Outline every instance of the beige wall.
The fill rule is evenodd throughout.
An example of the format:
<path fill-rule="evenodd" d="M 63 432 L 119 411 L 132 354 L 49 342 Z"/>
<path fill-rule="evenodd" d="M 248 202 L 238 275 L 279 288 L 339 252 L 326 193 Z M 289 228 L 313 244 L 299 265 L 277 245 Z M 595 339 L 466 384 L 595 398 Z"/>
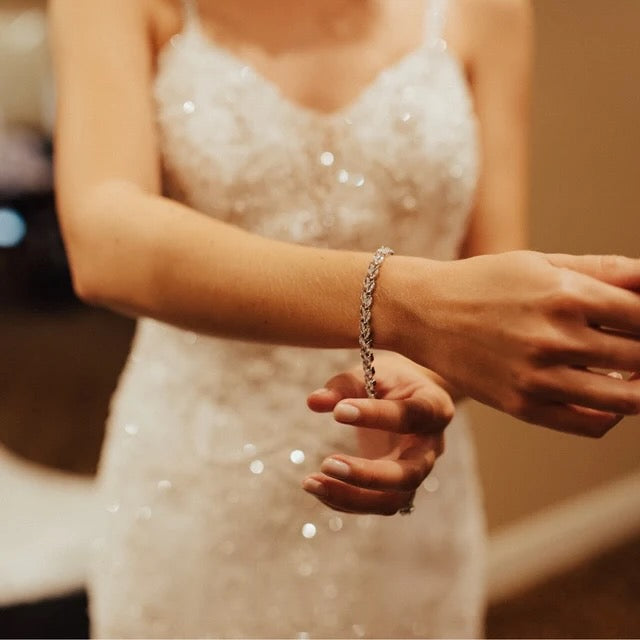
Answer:
<path fill-rule="evenodd" d="M 579 253 L 619 253 L 640 257 L 640 26 L 640 0 L 536 0 L 535 4 L 537 23 L 537 50 L 533 126 L 532 243 L 535 249 Z M 600 441 L 588 441 L 521 424 L 484 407 L 472 407 L 490 524 L 494 528 L 559 500 L 571 496 L 635 469 L 640 471 L 640 419 L 629 419 Z"/>
<path fill-rule="evenodd" d="M 0 122 L 16 123 L 47 130 L 51 127 L 53 105 L 49 58 L 47 54 L 46 31 L 46 23 L 42 10 L 45 4 L 43 0 L 0 0 Z"/>

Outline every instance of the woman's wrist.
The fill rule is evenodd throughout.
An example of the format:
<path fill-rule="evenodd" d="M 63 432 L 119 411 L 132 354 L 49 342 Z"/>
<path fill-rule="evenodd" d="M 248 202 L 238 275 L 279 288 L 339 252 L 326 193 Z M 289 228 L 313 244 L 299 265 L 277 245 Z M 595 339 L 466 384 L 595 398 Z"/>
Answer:
<path fill-rule="evenodd" d="M 430 320 L 432 316 L 431 310 L 439 305 L 436 292 L 436 282 L 444 263 L 433 260 L 402 256 L 392 256 L 387 259 L 380 273 L 375 295 L 372 322 L 374 337 L 374 349 L 383 349 L 399 353 L 424 366 L 431 367 L 433 352 L 430 346 L 436 338 Z"/>

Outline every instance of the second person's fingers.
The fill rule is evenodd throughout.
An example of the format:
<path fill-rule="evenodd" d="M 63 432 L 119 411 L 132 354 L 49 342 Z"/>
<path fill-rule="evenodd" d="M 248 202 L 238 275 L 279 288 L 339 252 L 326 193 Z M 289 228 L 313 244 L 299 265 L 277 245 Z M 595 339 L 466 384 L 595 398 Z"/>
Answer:
<path fill-rule="evenodd" d="M 443 392 L 439 394 L 418 396 L 402 400 L 353 399 L 339 401 L 333 410 L 334 418 L 340 423 L 367 428 L 378 429 L 395 433 L 436 433 L 442 431 L 452 419 L 454 410 L 453 404 L 447 394 Z"/>
<path fill-rule="evenodd" d="M 344 372 L 328 380 L 324 387 L 313 392 L 307 397 L 307 404 L 310 409 L 317 412 L 327 412 L 332 411 L 336 404 L 341 400 L 345 398 L 355 398 L 364 396 L 364 388 L 362 380 L 354 373 L 350 372 Z"/>
<path fill-rule="evenodd" d="M 413 496 L 413 491 L 401 492 L 387 492 L 361 488 L 350 485 L 333 478 L 319 474 L 314 474 L 304 479 L 303 488 L 333 509 L 353 513 L 384 515 L 392 515 L 411 504 Z"/>
<path fill-rule="evenodd" d="M 437 454 L 433 448 L 420 450 L 416 449 L 415 455 L 408 455 L 403 459 L 398 460 L 382 459 L 372 460 L 338 454 L 325 459 L 320 468 L 321 472 L 328 476 L 357 487 L 377 490 L 405 492 L 415 490 L 423 481 L 431 471 L 435 462 Z"/>

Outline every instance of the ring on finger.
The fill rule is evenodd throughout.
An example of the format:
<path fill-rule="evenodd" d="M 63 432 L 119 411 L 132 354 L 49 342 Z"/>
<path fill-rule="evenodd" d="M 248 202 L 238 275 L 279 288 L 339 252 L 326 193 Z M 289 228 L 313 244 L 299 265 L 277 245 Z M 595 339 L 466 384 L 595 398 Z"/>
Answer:
<path fill-rule="evenodd" d="M 403 516 L 409 515 L 413 512 L 415 508 L 414 503 L 413 501 L 415 496 L 415 492 L 413 492 L 409 500 L 408 504 L 398 510 L 398 513 Z"/>

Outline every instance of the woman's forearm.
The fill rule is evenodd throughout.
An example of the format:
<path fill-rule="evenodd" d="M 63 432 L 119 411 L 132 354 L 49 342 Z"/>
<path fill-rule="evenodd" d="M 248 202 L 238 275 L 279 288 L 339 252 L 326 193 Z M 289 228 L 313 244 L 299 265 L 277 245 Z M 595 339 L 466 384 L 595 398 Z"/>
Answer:
<path fill-rule="evenodd" d="M 547 256 L 526 251 L 447 262 L 395 256 L 384 262 L 374 297 L 373 320 L 374 346 L 399 353 L 445 377 L 460 392 L 526 420 L 573 432 L 600 435 L 624 414 L 640 412 L 639 385 L 589 372 L 589 367 L 629 371 L 639 370 L 640 296 L 610 285 L 632 288 L 640 287 L 640 261 L 619 258 Z M 303 247 L 262 238 L 197 213 L 187 207 L 124 184 L 109 183 L 61 204 L 64 230 L 78 293 L 89 301 L 137 315 L 146 315 L 201 332 L 242 339 L 315 347 L 357 347 L 360 286 L 372 254 Z M 615 330 L 599 331 L 601 325 Z"/>
<path fill-rule="evenodd" d="M 148 316 L 201 332 L 234 338 L 312 347 L 357 347 L 359 298 L 362 281 L 372 254 L 311 248 L 266 239 L 210 218 L 172 200 L 149 194 L 129 184 L 112 182 L 87 191 L 85 197 L 65 206 L 62 219 L 76 290 L 86 301 L 134 315 Z M 392 350 L 399 350 L 398 334 L 410 331 L 411 315 L 407 310 L 416 269 L 427 271 L 435 262 L 395 256 L 383 265 L 375 295 L 373 321 L 376 344 Z M 423 288 L 428 286 L 429 278 L 423 278 Z"/>

